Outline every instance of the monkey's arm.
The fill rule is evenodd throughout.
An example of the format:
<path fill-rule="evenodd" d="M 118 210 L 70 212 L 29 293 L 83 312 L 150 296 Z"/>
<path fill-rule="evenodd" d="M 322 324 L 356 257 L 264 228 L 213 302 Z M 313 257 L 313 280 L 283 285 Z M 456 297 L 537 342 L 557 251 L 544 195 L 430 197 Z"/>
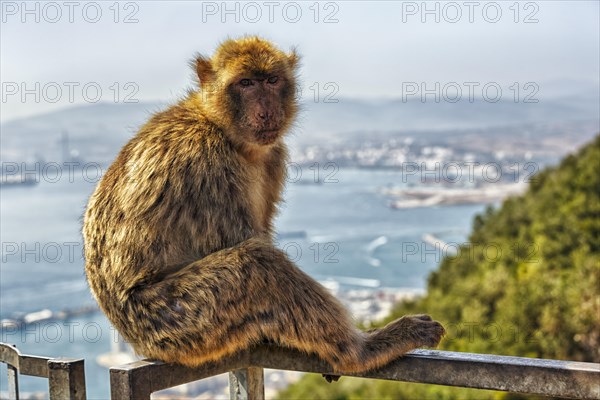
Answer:
<path fill-rule="evenodd" d="M 122 150 L 101 181 L 90 199 L 84 220 L 86 271 L 93 292 L 97 297 L 109 294 L 122 303 L 130 290 L 156 281 L 181 266 L 224 248 L 231 247 L 255 235 L 253 220 L 245 201 L 247 197 L 243 195 L 245 176 L 239 160 L 220 132 L 211 125 L 198 120 L 196 116 L 180 116 L 176 123 L 168 122 L 168 110 L 153 117 Z"/>

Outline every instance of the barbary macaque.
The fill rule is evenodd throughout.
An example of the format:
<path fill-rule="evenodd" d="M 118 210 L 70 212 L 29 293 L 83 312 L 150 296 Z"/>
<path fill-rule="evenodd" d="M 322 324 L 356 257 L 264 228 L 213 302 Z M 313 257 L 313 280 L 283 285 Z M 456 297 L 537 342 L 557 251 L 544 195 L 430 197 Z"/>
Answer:
<path fill-rule="evenodd" d="M 405 316 L 378 330 L 363 332 L 356 328 L 348 312 L 327 290 L 297 267 L 273 243 L 273 220 L 285 181 L 287 153 L 284 137 L 299 110 L 295 94 L 298 57 L 295 52 L 286 53 L 257 36 L 224 41 L 210 59 L 199 55 L 194 63 L 200 86 L 176 104 L 154 115 L 122 149 L 90 198 L 84 219 L 86 273 L 92 293 L 111 322 L 139 354 L 150 358 L 192 366 L 221 358 L 265 342 L 316 354 L 331 364 L 336 374 L 359 372 L 379 367 L 415 348 L 437 345 L 444 333 L 443 327 L 426 315 Z"/>

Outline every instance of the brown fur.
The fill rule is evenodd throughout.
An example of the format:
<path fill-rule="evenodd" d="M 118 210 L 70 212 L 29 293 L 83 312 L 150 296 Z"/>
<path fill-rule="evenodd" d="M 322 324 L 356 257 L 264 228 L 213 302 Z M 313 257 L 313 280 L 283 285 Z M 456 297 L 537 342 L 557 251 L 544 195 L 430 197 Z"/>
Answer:
<path fill-rule="evenodd" d="M 417 347 L 437 345 L 445 330 L 428 316 L 406 316 L 368 334 L 357 330 L 347 312 L 331 294 L 297 267 L 272 244 L 272 220 L 283 189 L 287 152 L 282 137 L 294 119 L 297 106 L 294 98 L 296 55 L 283 53 L 264 40 L 250 37 L 223 43 L 212 58 L 198 57 L 195 66 L 202 88 L 170 108 L 153 116 L 122 150 L 90 198 L 84 221 L 86 272 L 91 289 L 101 307 L 113 324 L 141 355 L 192 366 L 223 357 L 266 341 L 316 354 L 331 364 L 337 372 L 356 372 L 376 368 Z M 250 89 L 242 85 L 240 78 L 258 79 Z M 265 83 L 268 76 L 278 76 L 278 83 Z"/>

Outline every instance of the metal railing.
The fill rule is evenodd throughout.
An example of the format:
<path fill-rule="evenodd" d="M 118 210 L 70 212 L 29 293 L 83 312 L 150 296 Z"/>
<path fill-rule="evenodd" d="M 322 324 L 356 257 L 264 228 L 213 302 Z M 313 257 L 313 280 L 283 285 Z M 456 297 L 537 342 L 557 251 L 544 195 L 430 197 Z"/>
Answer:
<path fill-rule="evenodd" d="M 21 354 L 14 346 L 0 342 L 0 363 L 7 363 L 8 375 L 8 391 L 9 399 L 19 400 L 19 382 L 18 378 L 19 374 L 39 377 L 48 378 L 49 392 L 49 400 L 86 400 L 86 395 L 84 365 L 84 359 L 62 358 L 53 358 L 34 356 Z"/>
<path fill-rule="evenodd" d="M 370 379 L 381 379 L 504 391 L 518 393 L 580 399 L 600 399 L 600 364 L 466 353 L 426 350 L 416 350 L 382 368 L 364 373 L 347 375 Z M 317 357 L 292 350 L 273 346 L 262 346 L 224 359 L 219 362 L 208 363 L 196 368 L 189 368 L 178 365 L 146 360 L 130 363 L 110 369 L 111 398 L 117 400 L 136 399 L 150 399 L 151 393 L 190 382 L 229 372 L 230 388 L 230 399 L 264 400 L 264 377 L 263 368 L 329 374 L 333 373 L 331 366 Z M 8 383 L 9 399 L 19 399 L 18 374 L 49 378 L 49 399 L 86 400 L 84 359 L 50 358 L 24 355 L 11 345 L 0 343 L 0 361 L 8 365 Z"/>
<path fill-rule="evenodd" d="M 382 368 L 364 373 L 347 375 L 364 378 L 391 380 L 504 391 L 526 394 L 583 399 L 600 399 L 600 364 L 516 357 L 429 350 L 416 350 Z M 256 400 L 264 399 L 264 387 L 263 368 L 309 372 L 323 374 L 333 374 L 331 366 L 317 357 L 292 350 L 271 346 L 264 346 L 246 351 L 214 363 L 208 363 L 196 368 L 192 368 L 155 361 L 144 360 L 110 368 L 111 398 L 117 400 L 133 399 L 138 400 L 150 399 L 151 393 L 230 371 L 230 398 L 237 400 L 247 399 Z"/>

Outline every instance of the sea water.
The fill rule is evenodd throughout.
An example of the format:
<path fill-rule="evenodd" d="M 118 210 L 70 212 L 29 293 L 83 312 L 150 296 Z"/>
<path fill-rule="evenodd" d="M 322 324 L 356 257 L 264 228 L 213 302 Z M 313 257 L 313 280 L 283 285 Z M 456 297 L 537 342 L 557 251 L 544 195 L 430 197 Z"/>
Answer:
<path fill-rule="evenodd" d="M 301 179 L 295 170 L 287 185 L 285 198 L 276 221 L 277 243 L 301 268 L 316 279 L 338 290 L 392 288 L 399 290 L 424 289 L 429 272 L 436 268 L 443 255 L 453 252 L 456 243 L 465 240 L 475 214 L 483 211 L 485 205 L 461 205 L 404 209 L 389 208 L 390 199 L 381 192 L 385 187 L 404 185 L 402 174 L 396 170 L 358 169 L 345 168 L 332 170 L 303 168 Z M 40 178 L 38 185 L 1 188 L 0 197 L 2 260 L 0 275 L 0 320 L 42 311 L 76 310 L 95 303 L 86 284 L 83 268 L 81 236 L 81 222 L 86 202 L 98 181 L 93 176 L 75 171 L 68 176 Z M 23 353 L 56 357 L 60 356 L 85 358 L 88 399 L 103 399 L 109 396 L 108 370 L 95 362 L 98 355 L 108 352 L 117 335 L 102 314 L 94 312 L 62 320 L 45 320 L 21 326 L 2 329 L 0 341 L 15 344 Z M 20 377 L 21 389 L 26 392 L 47 391 L 47 379 Z M 0 372 L 0 391 L 7 391 L 5 366 Z M 436 238 L 437 242 L 423 240 L 429 234 Z"/>

